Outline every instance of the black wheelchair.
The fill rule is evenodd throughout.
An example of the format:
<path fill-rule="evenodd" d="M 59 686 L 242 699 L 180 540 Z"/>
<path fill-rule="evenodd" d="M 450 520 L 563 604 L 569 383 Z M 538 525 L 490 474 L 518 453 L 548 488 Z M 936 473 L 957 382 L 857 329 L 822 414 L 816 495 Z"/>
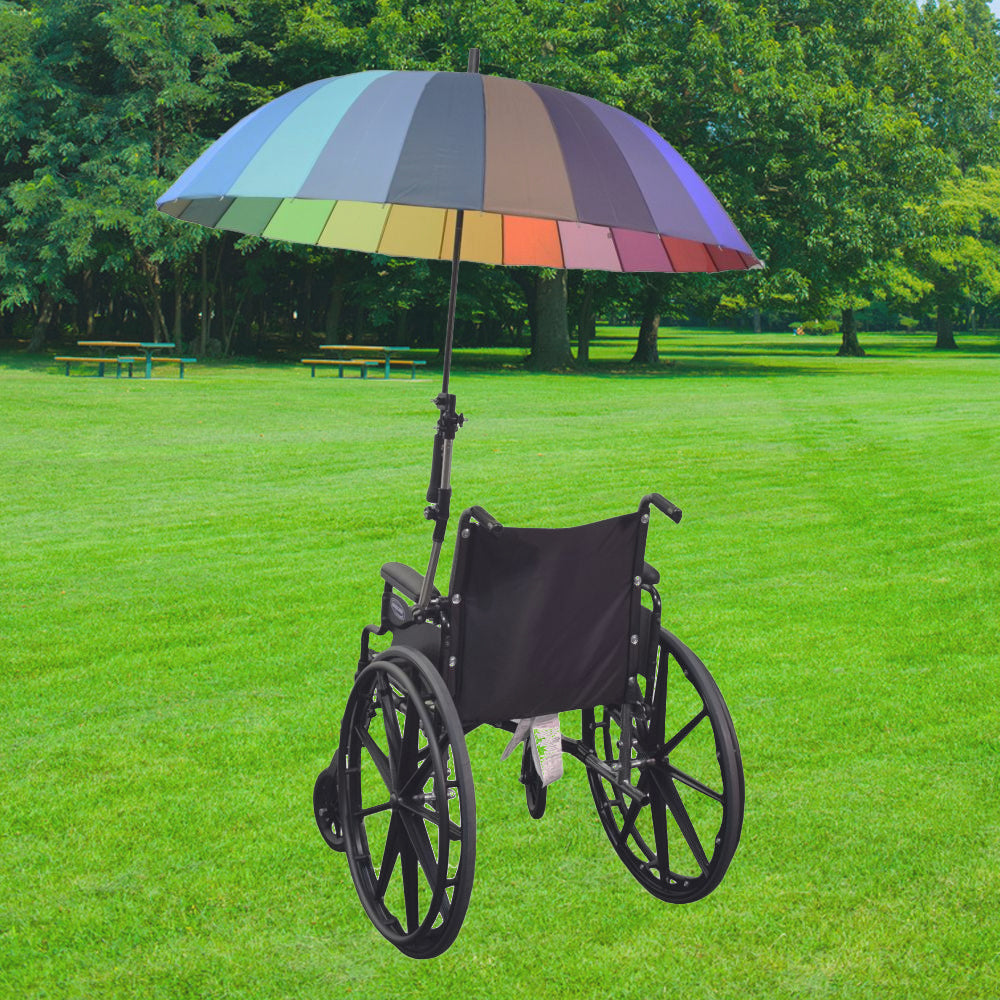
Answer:
<path fill-rule="evenodd" d="M 378 930 L 407 956 L 433 958 L 453 944 L 467 911 L 473 884 L 476 849 L 476 803 L 465 735 L 483 723 L 513 732 L 516 721 L 579 711 L 579 737 L 561 736 L 561 751 L 584 764 L 600 823 L 623 864 L 644 889 L 666 902 L 689 903 L 718 887 L 737 849 L 743 821 L 744 779 L 736 732 L 719 688 L 701 661 L 661 623 L 660 575 L 644 560 L 648 527 L 654 508 L 678 523 L 682 512 L 658 493 L 644 497 L 635 513 L 572 528 L 544 529 L 505 527 L 479 506 L 461 514 L 447 594 L 432 585 L 450 500 L 450 446 L 455 427 L 454 397 L 438 397 L 441 413 L 427 514 L 437 525 L 431 562 L 426 575 L 398 562 L 384 564 L 380 624 L 364 627 L 357 673 L 344 711 L 336 753 L 314 786 L 314 816 L 328 846 L 344 853 L 362 906 Z M 520 764 L 528 810 L 535 819 L 544 815 L 547 793 L 528 738 Z M 391 636 L 390 646 L 373 651 L 372 638 Z"/>

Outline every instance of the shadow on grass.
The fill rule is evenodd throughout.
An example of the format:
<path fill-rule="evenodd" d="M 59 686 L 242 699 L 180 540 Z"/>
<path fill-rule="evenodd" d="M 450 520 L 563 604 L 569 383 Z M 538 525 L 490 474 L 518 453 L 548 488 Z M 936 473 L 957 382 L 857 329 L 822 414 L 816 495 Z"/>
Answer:
<path fill-rule="evenodd" d="M 54 355 L 39 353 L 27 354 L 21 351 L 11 350 L 4 350 L 0 355 L 0 370 L 14 370 L 18 371 L 41 370 L 51 367 L 63 367 L 54 360 Z"/>
<path fill-rule="evenodd" d="M 626 358 L 596 358 L 583 365 L 555 371 L 535 371 L 527 367 L 523 353 L 518 356 L 485 350 L 473 352 L 456 352 L 453 358 L 453 371 L 471 374 L 511 374 L 549 376 L 553 375 L 639 379 L 670 379 L 692 377 L 742 377 L 753 378 L 783 376 L 817 376 L 839 372 L 836 358 L 830 358 L 829 366 L 816 363 L 824 359 L 811 357 L 808 363 L 798 365 L 786 362 L 769 364 L 766 356 L 748 354 L 746 359 L 722 356 L 716 351 L 661 351 L 662 359 L 658 365 L 633 364 Z M 427 375 L 440 370 L 440 365 L 427 364 Z"/>

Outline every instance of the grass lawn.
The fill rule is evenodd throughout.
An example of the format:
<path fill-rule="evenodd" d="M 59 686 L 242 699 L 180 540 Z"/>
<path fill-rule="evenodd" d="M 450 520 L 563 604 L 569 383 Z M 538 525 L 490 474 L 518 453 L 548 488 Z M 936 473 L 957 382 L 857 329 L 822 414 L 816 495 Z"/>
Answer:
<path fill-rule="evenodd" d="M 685 908 L 661 904 L 632 881 L 603 835 L 582 768 L 570 759 L 541 822 L 528 818 L 516 760 L 498 761 L 506 734 L 477 730 L 469 740 L 479 813 L 477 874 L 469 915 L 454 947 L 429 964 L 403 958 L 370 927 L 342 858 L 326 849 L 312 821 L 312 781 L 329 760 L 357 656 L 360 627 L 378 616 L 381 561 L 426 562 L 430 531 L 422 516 L 435 414 L 435 380 L 310 378 L 302 366 L 206 364 L 149 381 L 64 375 L 58 364 L 0 355 L 0 736 L 5 773 L 0 801 L 0 996 L 15 998 L 596 998 L 993 998 L 1000 994 L 1000 626 L 1000 346 L 995 335 L 963 338 L 960 352 L 935 354 L 928 338 L 863 335 L 866 359 L 836 359 L 836 339 L 664 332 L 662 371 L 613 376 L 632 347 L 621 331 L 601 329 L 592 374 L 555 376 L 460 366 L 451 383 L 468 420 L 455 445 L 455 509 L 479 502 L 506 523 L 554 527 L 623 513 L 656 489 L 685 509 L 681 526 L 658 520 L 647 556 L 663 573 L 664 621 L 709 665 L 729 703 L 741 743 L 748 787 L 744 837 L 725 882 L 711 897 Z"/>

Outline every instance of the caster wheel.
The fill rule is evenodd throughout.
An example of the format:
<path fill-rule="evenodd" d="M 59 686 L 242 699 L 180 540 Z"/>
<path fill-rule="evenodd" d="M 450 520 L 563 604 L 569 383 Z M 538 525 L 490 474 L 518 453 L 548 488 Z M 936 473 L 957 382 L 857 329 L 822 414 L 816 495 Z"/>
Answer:
<path fill-rule="evenodd" d="M 319 774 L 314 786 L 313 797 L 314 813 L 319 830 L 324 840 L 331 849 L 341 852 L 345 850 L 342 824 L 340 820 L 338 785 L 336 771 L 336 758 L 333 763 Z"/>
<path fill-rule="evenodd" d="M 535 767 L 529 744 L 526 741 L 523 753 L 520 779 L 525 788 L 528 811 L 531 817 L 537 820 L 544 815 L 547 802 L 547 788 L 542 784 L 542 780 Z"/>

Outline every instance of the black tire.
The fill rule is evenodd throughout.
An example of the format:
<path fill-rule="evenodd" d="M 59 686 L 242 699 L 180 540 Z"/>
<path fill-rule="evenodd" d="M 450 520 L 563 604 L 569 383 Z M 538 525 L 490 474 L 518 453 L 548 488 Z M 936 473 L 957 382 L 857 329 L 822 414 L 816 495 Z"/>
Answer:
<path fill-rule="evenodd" d="M 331 849 L 344 852 L 344 842 L 342 825 L 340 819 L 339 797 L 337 775 L 337 760 L 335 756 L 331 764 L 320 773 L 314 785 L 313 796 L 314 813 L 319 830 L 324 840 Z"/>
<path fill-rule="evenodd" d="M 621 861 L 642 886 L 656 897 L 672 903 L 690 903 L 707 895 L 722 881 L 739 843 L 744 809 L 744 778 L 739 748 L 731 717 L 716 683 L 698 657 L 674 635 L 661 628 L 655 666 L 638 680 L 643 700 L 636 708 L 630 780 L 645 796 L 636 801 L 589 769 L 588 777 L 601 822 Z M 610 765 L 618 762 L 622 719 L 621 705 L 583 712 L 584 743 Z"/>
<path fill-rule="evenodd" d="M 528 812 L 533 819 L 540 819 L 544 815 L 547 802 L 547 789 L 542 783 L 542 779 L 535 766 L 531 750 L 530 742 L 534 737 L 529 733 L 523 752 L 520 779 L 525 789 Z"/>
<path fill-rule="evenodd" d="M 456 938 L 469 906 L 475 865 L 475 796 L 463 729 L 451 697 L 433 664 L 417 650 L 394 647 L 380 654 L 357 675 L 342 722 L 338 769 L 340 807 L 347 860 L 361 903 L 376 928 L 401 951 L 413 958 L 431 958 L 444 952 Z"/>

